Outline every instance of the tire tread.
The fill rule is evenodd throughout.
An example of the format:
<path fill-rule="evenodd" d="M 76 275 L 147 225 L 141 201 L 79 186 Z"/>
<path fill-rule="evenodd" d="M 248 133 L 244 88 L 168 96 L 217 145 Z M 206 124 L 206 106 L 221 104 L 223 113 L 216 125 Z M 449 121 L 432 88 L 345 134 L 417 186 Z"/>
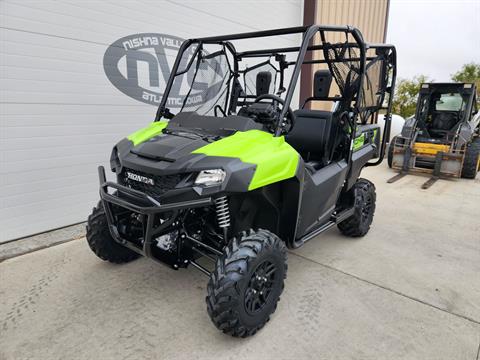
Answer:
<path fill-rule="evenodd" d="M 245 337 L 252 336 L 266 324 L 276 308 L 276 302 L 271 312 L 265 319 L 255 326 L 248 326 L 241 323 L 237 313 L 235 307 L 242 298 L 239 283 L 243 279 L 243 275 L 249 272 L 252 263 L 263 251 L 275 249 L 281 252 L 284 259 L 284 279 L 282 279 L 281 294 L 284 286 L 283 280 L 286 278 L 287 266 L 287 255 L 284 243 L 274 234 L 267 230 L 259 229 L 257 232 L 252 229 L 242 232 L 238 237 L 233 238 L 231 242 L 226 246 L 223 253 L 217 260 L 215 269 L 212 274 L 207 287 L 207 295 L 206 299 L 207 307 L 207 311 L 214 325 L 225 333 L 237 337 Z"/>
<path fill-rule="evenodd" d="M 372 222 L 375 210 L 376 202 L 376 196 L 375 187 L 373 183 L 366 179 L 360 178 L 355 184 L 352 189 L 355 197 L 355 205 L 356 209 L 354 214 L 342 222 L 337 225 L 342 234 L 351 237 L 361 237 L 365 235 L 369 230 Z M 372 216 L 370 221 L 366 224 L 362 224 L 361 215 L 361 209 L 358 208 L 356 203 L 358 197 L 361 193 L 369 193 L 372 198 Z"/>
<path fill-rule="evenodd" d="M 102 202 L 100 201 L 97 206 L 93 208 L 92 212 L 88 217 L 86 229 L 86 238 L 90 248 L 100 259 L 113 263 L 119 264 L 129 262 L 138 258 L 140 255 L 129 249 L 115 242 L 111 236 L 108 229 L 108 224 Z"/>
<path fill-rule="evenodd" d="M 473 179 L 476 177 L 478 170 L 478 158 L 480 155 L 480 137 L 477 137 L 467 146 L 462 169 L 462 178 Z"/>

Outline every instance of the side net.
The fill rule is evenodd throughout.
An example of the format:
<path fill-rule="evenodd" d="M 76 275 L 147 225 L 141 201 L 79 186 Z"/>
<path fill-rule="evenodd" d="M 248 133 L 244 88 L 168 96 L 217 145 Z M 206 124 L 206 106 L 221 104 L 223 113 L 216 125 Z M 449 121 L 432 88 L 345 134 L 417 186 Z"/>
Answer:
<path fill-rule="evenodd" d="M 357 48 L 356 50 L 353 44 L 349 43 L 338 43 L 336 44 L 324 43 L 324 57 L 343 97 L 348 101 L 352 101 L 358 92 L 358 84 L 360 77 L 360 61 Z"/>
<path fill-rule="evenodd" d="M 359 114 L 362 123 L 366 123 L 369 117 L 381 107 L 384 99 L 385 90 L 388 80 L 388 73 L 386 70 L 386 64 L 385 60 L 381 55 L 367 61 L 365 75 L 361 91 L 361 100 L 359 106 Z"/>
<path fill-rule="evenodd" d="M 333 44 L 327 43 L 324 44 L 324 57 L 344 99 L 349 103 L 357 100 L 357 108 L 360 121 L 363 125 L 367 122 L 370 116 L 374 113 L 382 106 L 385 89 L 388 78 L 388 74 L 385 69 L 386 65 L 385 58 L 382 54 L 368 59 L 365 66 L 365 75 L 360 89 L 360 79 L 361 65 L 358 45 L 346 42 Z"/>

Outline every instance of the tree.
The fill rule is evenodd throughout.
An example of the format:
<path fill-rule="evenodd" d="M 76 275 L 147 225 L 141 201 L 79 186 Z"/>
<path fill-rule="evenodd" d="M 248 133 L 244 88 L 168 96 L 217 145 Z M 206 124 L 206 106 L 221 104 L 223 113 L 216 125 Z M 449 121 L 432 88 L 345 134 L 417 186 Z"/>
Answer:
<path fill-rule="evenodd" d="M 480 64 L 475 63 L 471 62 L 473 63 L 464 64 L 460 70 L 451 76 L 452 81 L 464 83 L 475 83 L 477 92 L 477 102 L 480 102 Z"/>
<path fill-rule="evenodd" d="M 407 79 L 400 79 L 397 83 L 394 97 L 392 107 L 393 105 L 393 113 L 397 114 L 405 118 L 414 115 L 416 107 L 417 96 L 419 92 L 421 84 L 427 82 L 432 82 L 427 76 L 423 75 L 418 75 L 411 80 Z"/>

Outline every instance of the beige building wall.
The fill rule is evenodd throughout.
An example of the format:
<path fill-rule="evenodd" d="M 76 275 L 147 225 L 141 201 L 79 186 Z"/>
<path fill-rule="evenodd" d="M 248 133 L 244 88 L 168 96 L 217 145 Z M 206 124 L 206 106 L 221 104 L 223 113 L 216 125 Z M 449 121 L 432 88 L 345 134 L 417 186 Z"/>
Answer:
<path fill-rule="evenodd" d="M 388 15 L 389 0 L 305 0 L 314 2 L 315 14 L 313 18 L 315 23 L 319 25 L 348 25 L 356 27 L 361 31 L 366 42 L 373 43 L 383 43 L 385 40 Z M 329 110 L 332 103 L 315 101 L 308 105 L 313 109 L 318 109 Z M 336 33 L 338 34 L 330 33 L 327 40 L 331 42 L 344 41 L 344 34 Z M 315 71 L 326 66 L 317 64 L 311 67 L 311 74 L 312 78 Z M 332 84 L 330 96 L 334 96 L 338 93 L 338 89 L 335 84 Z M 314 57 L 321 56 L 321 52 L 315 52 Z"/>
<path fill-rule="evenodd" d="M 389 0 L 317 0 L 316 13 L 315 19 L 317 24 L 330 25 L 350 25 L 359 28 L 363 35 L 366 42 L 370 42 L 375 43 L 384 42 Z"/>

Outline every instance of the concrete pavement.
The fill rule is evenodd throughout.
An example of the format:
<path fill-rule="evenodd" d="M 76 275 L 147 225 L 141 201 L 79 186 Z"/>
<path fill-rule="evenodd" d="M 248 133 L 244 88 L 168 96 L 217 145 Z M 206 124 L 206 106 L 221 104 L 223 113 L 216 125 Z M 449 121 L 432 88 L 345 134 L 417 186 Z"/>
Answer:
<path fill-rule="evenodd" d="M 429 190 L 419 189 L 425 178 L 410 176 L 390 185 L 384 182 L 393 174 L 383 167 L 365 170 L 364 176 L 374 181 L 377 188 L 377 210 L 372 228 L 366 237 L 354 240 L 342 237 L 335 228 L 289 255 L 289 271 L 285 290 L 277 311 L 264 329 L 251 339 L 234 339 L 214 329 L 206 312 L 205 293 L 206 277 L 192 269 L 176 272 L 145 259 L 121 266 L 111 265 L 96 258 L 82 239 L 0 262 L 0 359 L 313 359 L 478 359 L 480 337 L 480 180 L 439 181 Z"/>

